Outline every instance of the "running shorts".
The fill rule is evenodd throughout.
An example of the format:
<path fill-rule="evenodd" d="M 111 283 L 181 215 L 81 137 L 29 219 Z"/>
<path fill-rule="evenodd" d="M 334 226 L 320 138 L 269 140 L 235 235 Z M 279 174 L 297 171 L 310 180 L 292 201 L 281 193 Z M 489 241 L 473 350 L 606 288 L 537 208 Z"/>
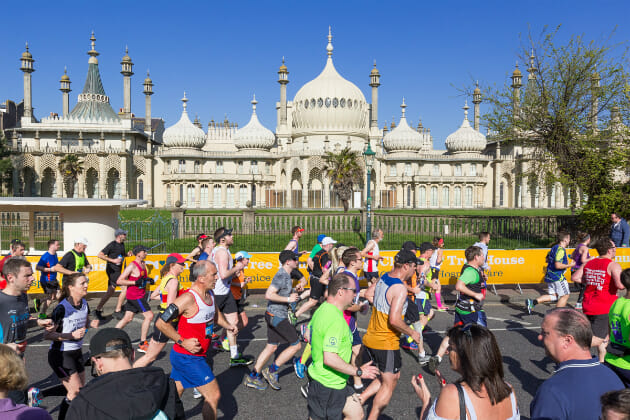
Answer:
<path fill-rule="evenodd" d="M 64 351 L 54 349 L 50 349 L 48 353 L 48 362 L 54 373 L 61 379 L 69 377 L 74 373 L 80 373 L 84 372 L 84 361 L 81 349 Z"/>
<path fill-rule="evenodd" d="M 551 295 L 556 295 L 560 297 L 570 294 L 568 282 L 565 280 L 560 280 L 554 282 L 548 283 L 548 294 Z"/>
<path fill-rule="evenodd" d="M 354 394 L 354 390 L 348 385 L 344 388 L 340 390 L 326 387 L 316 380 L 312 380 L 308 386 L 308 391 L 307 406 L 310 419 L 317 420 L 343 420 L 343 411 L 348 397 L 350 397 Z"/>
<path fill-rule="evenodd" d="M 484 311 L 479 311 L 468 314 L 461 314 L 455 311 L 455 316 L 454 325 L 461 325 L 474 324 L 482 326 L 487 328 L 487 320 L 486 315 Z"/>
<path fill-rule="evenodd" d="M 286 343 L 294 345 L 300 341 L 296 330 L 293 325 L 289 322 L 287 318 L 281 318 L 266 312 L 265 315 L 265 320 L 267 323 L 267 340 L 268 344 L 276 345 Z"/>
<path fill-rule="evenodd" d="M 213 381 L 215 377 L 209 365 L 207 364 L 205 356 L 200 356 L 188 355 L 176 352 L 175 350 L 171 350 L 170 357 L 172 368 L 170 376 L 173 380 L 181 383 L 184 389 L 203 386 Z"/>
<path fill-rule="evenodd" d="M 396 374 L 400 371 L 402 363 L 400 349 L 394 350 L 387 350 L 373 349 L 363 345 L 360 352 L 362 364 L 372 361 L 374 366 L 378 367 L 382 373 L 392 373 Z"/>
<path fill-rule="evenodd" d="M 320 283 L 319 278 L 312 275 L 311 274 L 310 281 L 310 288 L 311 286 L 310 294 L 310 298 L 312 299 L 319 300 L 322 296 L 323 298 L 324 294 L 326 287 L 324 284 Z"/>
<path fill-rule="evenodd" d="M 604 339 L 609 333 L 609 314 L 602 314 L 600 315 L 586 315 L 590 322 L 592 330 L 593 336 Z"/>
<path fill-rule="evenodd" d="M 226 295 L 214 295 L 216 307 L 224 314 L 229 314 L 238 312 L 237 304 L 230 290 Z"/>
<path fill-rule="evenodd" d="M 124 311 L 136 313 L 142 313 L 152 311 L 148 302 L 148 294 L 144 294 L 146 295 L 142 298 L 138 299 L 128 299 L 124 306 Z"/>
<path fill-rule="evenodd" d="M 53 281 L 55 282 L 47 282 L 41 281 L 41 286 L 44 292 L 45 293 L 49 295 L 53 294 L 60 290 L 60 286 L 57 280 Z"/>

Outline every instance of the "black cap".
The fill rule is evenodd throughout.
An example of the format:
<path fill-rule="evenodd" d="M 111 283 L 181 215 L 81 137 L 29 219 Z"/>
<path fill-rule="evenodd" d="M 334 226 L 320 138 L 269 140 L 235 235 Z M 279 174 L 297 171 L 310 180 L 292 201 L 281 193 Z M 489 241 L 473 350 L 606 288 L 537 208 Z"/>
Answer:
<path fill-rule="evenodd" d="M 430 242 L 424 242 L 420 245 L 419 250 L 421 254 L 431 249 L 434 250 L 437 248 Z"/>
<path fill-rule="evenodd" d="M 298 256 L 293 251 L 289 250 L 284 250 L 279 254 L 279 259 L 280 263 L 284 265 L 287 261 L 292 260 L 298 260 Z"/>
<path fill-rule="evenodd" d="M 93 357 L 115 350 L 128 348 L 132 348 L 131 341 L 128 335 L 124 330 L 116 328 L 104 328 L 98 330 L 96 334 L 92 338 L 90 342 L 90 355 Z M 107 343 L 113 340 L 122 340 L 123 344 L 121 345 L 107 346 Z"/>
<path fill-rule="evenodd" d="M 214 239 L 217 244 L 219 244 L 220 241 L 223 237 L 232 235 L 233 229 L 233 228 L 227 229 L 229 228 L 223 227 L 222 227 L 217 230 L 218 231 L 222 232 L 221 233 L 215 235 Z"/>
<path fill-rule="evenodd" d="M 411 241 L 407 241 L 402 244 L 401 250 L 412 251 L 410 252 L 414 252 L 419 249 L 418 248 L 415 242 Z"/>
<path fill-rule="evenodd" d="M 138 245 L 134 247 L 132 251 L 133 255 L 137 255 L 139 253 L 143 251 L 148 252 L 149 250 L 148 248 L 143 245 Z"/>
<path fill-rule="evenodd" d="M 418 259 L 413 251 L 411 251 L 403 249 L 397 253 L 394 259 L 394 262 L 400 264 L 413 263 L 418 264 Z"/>

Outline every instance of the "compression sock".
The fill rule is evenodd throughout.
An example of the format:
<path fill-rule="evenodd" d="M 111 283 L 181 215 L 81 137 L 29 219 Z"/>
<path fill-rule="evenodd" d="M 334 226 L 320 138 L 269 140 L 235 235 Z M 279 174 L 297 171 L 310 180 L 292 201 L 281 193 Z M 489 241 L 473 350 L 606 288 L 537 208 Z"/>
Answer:
<path fill-rule="evenodd" d="M 441 292 L 435 292 L 435 295 L 438 308 L 442 308 L 443 306 L 441 296 Z"/>
<path fill-rule="evenodd" d="M 239 356 L 238 352 L 238 346 L 236 345 L 230 345 L 230 354 L 232 359 L 233 359 Z"/>
<path fill-rule="evenodd" d="M 306 364 L 311 354 L 311 344 L 309 343 L 307 343 L 301 357 L 300 361 L 302 364 Z"/>
<path fill-rule="evenodd" d="M 278 369 L 279 368 L 275 363 L 275 362 L 271 364 L 269 368 L 269 372 L 271 373 L 275 373 Z"/>

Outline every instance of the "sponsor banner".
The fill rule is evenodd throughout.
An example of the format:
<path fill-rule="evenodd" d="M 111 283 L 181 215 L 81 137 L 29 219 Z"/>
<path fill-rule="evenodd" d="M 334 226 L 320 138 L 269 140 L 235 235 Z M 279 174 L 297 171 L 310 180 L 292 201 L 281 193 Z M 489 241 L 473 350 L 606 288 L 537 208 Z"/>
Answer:
<path fill-rule="evenodd" d="M 490 249 L 488 256 L 488 264 L 490 268 L 488 276 L 488 284 L 538 284 L 543 283 L 546 269 L 546 256 L 549 249 L 497 250 Z M 252 281 L 248 287 L 252 289 L 266 289 L 281 266 L 278 259 L 279 253 L 253 253 L 248 267 L 245 270 L 245 275 L 251 277 Z M 440 281 L 443 285 L 454 285 L 465 262 L 464 250 L 444 250 L 444 258 L 439 275 Z M 87 257 L 94 270 L 89 273 L 89 292 L 103 291 L 107 290 L 108 280 L 105 270 L 106 263 L 96 257 Z M 156 284 L 151 289 L 157 287 L 160 276 L 159 272 L 168 254 L 153 254 L 147 256 L 146 261 L 149 276 L 155 280 Z M 384 258 L 379 264 L 379 272 L 383 274 L 393 269 L 393 260 L 397 251 L 380 251 Z M 26 257 L 32 264 L 36 279 L 28 293 L 43 293 L 39 281 L 41 272 L 35 270 L 35 266 L 40 257 L 36 256 Z M 616 261 L 620 263 L 622 269 L 630 268 L 630 248 L 617 248 Z M 189 272 L 187 268 L 179 278 L 185 287 L 190 287 Z M 301 256 L 299 269 L 308 278 L 306 267 L 306 256 Z M 127 256 L 126 265 L 135 259 Z M 596 256 L 597 252 L 591 249 L 590 254 Z M 366 287 L 366 282 L 362 279 L 361 285 Z M 568 269 L 566 279 L 571 279 Z M 186 262 L 186 267 L 189 268 L 190 263 Z M 569 255 L 573 250 L 568 248 Z"/>

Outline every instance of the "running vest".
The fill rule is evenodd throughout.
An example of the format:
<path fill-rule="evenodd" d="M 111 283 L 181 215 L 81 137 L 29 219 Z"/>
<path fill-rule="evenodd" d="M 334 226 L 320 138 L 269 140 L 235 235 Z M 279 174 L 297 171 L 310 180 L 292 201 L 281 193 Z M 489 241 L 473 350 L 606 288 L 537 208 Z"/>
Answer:
<path fill-rule="evenodd" d="M 630 370 L 630 299 L 620 298 L 613 303 L 609 312 L 610 341 L 607 350 L 605 361 L 610 364 L 621 369 Z"/>
<path fill-rule="evenodd" d="M 86 326 L 88 315 L 88 305 L 86 300 L 82 298 L 80 308 L 78 309 L 71 304 L 67 298 L 58 304 L 64 307 L 64 317 L 56 332 L 58 332 L 66 334 L 71 333 Z M 65 351 L 77 350 L 82 348 L 83 339 L 73 340 L 53 341 L 51 344 L 50 349 Z"/>
<path fill-rule="evenodd" d="M 292 239 L 288 242 L 295 242 L 296 244 L 296 246 L 293 252 L 299 257 L 299 244 L 298 240 L 294 239 Z"/>
<path fill-rule="evenodd" d="M 611 307 L 617 298 L 617 288 L 608 271 L 608 265 L 614 261 L 606 258 L 596 258 L 586 263 L 583 270 L 583 282 L 586 286 L 584 294 L 583 305 L 583 313 L 587 315 L 599 315 L 608 314 Z"/>
<path fill-rule="evenodd" d="M 403 286 L 403 282 L 398 278 L 390 277 L 387 272 L 380 278 L 375 287 L 373 309 L 367 330 L 363 338 L 363 344 L 370 348 L 380 350 L 399 350 L 400 346 L 400 334 L 390 328 L 389 321 L 389 315 L 391 306 L 387 299 L 387 292 L 391 286 L 399 284 Z M 408 303 L 405 299 L 402 310 L 401 317 L 406 313 Z"/>
<path fill-rule="evenodd" d="M 167 300 L 168 296 L 168 292 L 166 288 L 167 284 L 171 279 L 175 279 L 178 283 L 177 296 L 180 296 L 182 293 L 183 286 L 174 275 L 168 274 L 162 278 L 159 288 L 160 298 L 161 298 L 161 302 L 159 306 L 159 312 L 162 313 L 167 309 L 168 305 Z"/>
<path fill-rule="evenodd" d="M 363 272 L 378 272 L 378 261 L 370 258 L 366 258 L 363 265 Z M 377 257 L 380 256 L 380 250 L 377 242 L 373 240 L 369 240 L 375 244 L 371 251 L 366 254 L 369 256 Z"/>
<path fill-rule="evenodd" d="M 79 254 L 73 249 L 69 251 L 74 255 L 75 262 L 75 266 L 74 271 L 78 272 L 82 272 L 83 268 L 87 265 L 86 262 L 86 257 L 84 253 Z"/>
<path fill-rule="evenodd" d="M 481 311 L 483 306 L 481 302 L 470 296 L 459 293 L 456 303 L 456 310 L 458 310 L 469 313 Z M 482 293 L 482 289 L 484 289 L 479 270 L 473 267 L 468 264 L 464 264 L 460 273 L 460 277 L 466 270 L 474 270 L 476 277 L 476 283 L 470 283 L 466 285 L 468 289 L 475 293 Z"/>
<path fill-rule="evenodd" d="M 206 304 L 202 298 L 192 288 L 183 293 L 191 293 L 195 300 L 197 307 L 197 311 L 195 315 L 189 318 L 180 315 L 178 326 L 178 333 L 181 335 L 182 339 L 197 338 L 201 346 L 201 352 L 193 354 L 189 352 L 183 347 L 176 343 L 173 347 L 173 350 L 182 354 L 197 356 L 205 356 L 207 350 L 210 344 L 213 330 L 213 323 L 215 315 L 214 295 L 210 290 L 208 293 L 211 298 L 211 305 Z"/>
<path fill-rule="evenodd" d="M 215 260 L 216 254 L 219 249 L 223 249 L 227 252 L 228 264 L 227 271 L 231 270 L 233 267 L 233 260 L 230 253 L 228 249 L 222 246 L 216 246 L 212 251 L 209 259 L 217 268 L 217 281 L 215 286 L 213 290 L 214 294 L 222 296 L 226 295 L 230 292 L 230 288 L 232 281 L 233 276 L 229 276 L 225 279 L 221 278 L 220 273 L 219 267 Z"/>
<path fill-rule="evenodd" d="M 575 265 L 571 268 L 571 272 L 574 272 L 580 269 L 584 263 L 584 261 L 582 261 L 582 255 L 580 254 L 580 250 L 581 248 L 586 246 L 587 245 L 581 243 L 577 246 L 572 254 L 572 260 L 575 261 Z M 589 258 L 590 255 L 587 248 L 586 258 Z"/>
<path fill-rule="evenodd" d="M 558 261 L 564 264 L 568 264 L 568 258 L 565 250 L 558 244 L 554 245 L 546 256 L 547 268 L 546 274 L 544 280 L 548 283 L 555 282 L 560 280 L 564 280 L 564 273 L 566 270 L 566 268 L 560 269 L 555 269 L 556 256 L 559 250 L 562 249 L 564 250 L 564 255 L 562 261 Z"/>
<path fill-rule="evenodd" d="M 126 297 L 130 300 L 140 299 L 144 297 L 146 293 L 146 282 L 144 287 L 140 288 L 134 285 L 132 286 L 127 286 L 127 293 Z M 129 281 L 135 281 L 142 278 L 147 278 L 147 271 L 146 267 L 142 267 L 136 260 L 131 262 L 140 270 L 140 275 L 135 277 L 131 275 L 129 277 Z"/>
<path fill-rule="evenodd" d="M 430 262 L 431 267 L 440 269 L 439 268 L 441 267 L 443 260 L 438 266 L 437 261 L 438 257 L 439 249 L 436 249 L 432 254 L 429 260 Z"/>

